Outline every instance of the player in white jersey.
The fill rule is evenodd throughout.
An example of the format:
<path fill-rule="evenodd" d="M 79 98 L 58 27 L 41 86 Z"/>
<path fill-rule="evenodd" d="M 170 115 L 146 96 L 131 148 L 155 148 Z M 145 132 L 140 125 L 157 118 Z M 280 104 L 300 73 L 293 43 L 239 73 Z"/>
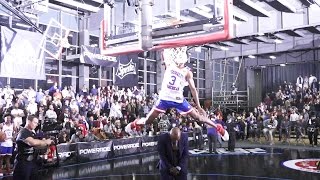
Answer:
<path fill-rule="evenodd" d="M 145 123 L 150 124 L 153 120 L 157 118 L 160 113 L 164 113 L 167 109 L 171 108 L 175 108 L 183 115 L 187 114 L 197 121 L 205 123 L 216 128 L 223 140 L 227 141 L 229 139 L 229 135 L 220 124 L 216 124 L 209 119 L 206 114 L 204 110 L 201 108 L 197 92 L 193 78 L 193 73 L 185 65 L 188 59 L 187 57 L 187 52 L 178 58 L 173 59 L 173 61 L 166 61 L 166 55 L 168 54 L 163 54 L 166 68 L 158 100 L 155 105 L 149 113 L 146 118 L 141 118 L 136 124 L 143 124 Z M 183 96 L 183 89 L 186 83 L 187 82 L 191 91 L 194 100 L 196 105 L 196 109 L 193 108 Z"/>
<path fill-rule="evenodd" d="M 14 123 L 12 123 L 12 117 L 10 114 L 6 114 L 4 117 L 5 121 L 4 123 L 0 124 L 0 131 L 4 132 L 6 136 L 5 140 L 4 141 L 0 143 L 0 169 L 2 170 L 3 159 L 6 163 L 6 172 L 9 173 L 10 173 L 10 159 L 12 155 L 13 149 L 13 137 L 16 132 L 16 128 L 14 127 Z"/>

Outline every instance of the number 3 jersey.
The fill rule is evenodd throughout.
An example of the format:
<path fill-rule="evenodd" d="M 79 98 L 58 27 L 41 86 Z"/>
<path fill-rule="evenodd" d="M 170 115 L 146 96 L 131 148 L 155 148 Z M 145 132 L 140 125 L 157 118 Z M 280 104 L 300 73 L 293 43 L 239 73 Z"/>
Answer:
<path fill-rule="evenodd" d="M 12 141 L 14 131 L 13 124 L 8 125 L 4 123 L 3 124 L 2 133 L 3 131 L 6 135 L 6 138 L 4 142 L 1 142 L 1 146 L 6 147 L 12 147 L 13 145 L 13 139 Z"/>
<path fill-rule="evenodd" d="M 184 86 L 186 85 L 186 75 L 189 70 L 187 67 L 181 68 L 179 68 L 175 66 L 168 66 L 166 70 L 163 78 L 161 90 L 159 95 L 159 99 L 161 100 L 174 101 L 172 102 L 182 103 L 184 98 L 183 93 Z"/>

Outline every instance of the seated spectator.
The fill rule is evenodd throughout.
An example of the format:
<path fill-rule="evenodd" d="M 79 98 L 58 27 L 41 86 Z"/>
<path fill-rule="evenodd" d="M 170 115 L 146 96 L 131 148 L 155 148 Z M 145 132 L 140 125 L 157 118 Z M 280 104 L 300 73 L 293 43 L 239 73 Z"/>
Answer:
<path fill-rule="evenodd" d="M 71 143 L 84 142 L 84 138 L 81 128 L 76 128 L 76 133 L 72 135 L 70 141 L 69 142 Z"/>
<path fill-rule="evenodd" d="M 112 139 L 116 136 L 114 136 L 114 131 L 116 128 L 114 124 L 112 123 L 111 122 L 108 118 L 106 121 L 106 123 L 103 128 L 104 133 L 106 134 L 107 138 Z"/>
<path fill-rule="evenodd" d="M 84 141 L 87 142 L 99 141 L 100 140 L 93 132 L 93 130 L 89 130 L 91 131 L 88 131 L 87 135 L 85 136 Z"/>
<path fill-rule="evenodd" d="M 53 105 L 50 105 L 48 110 L 46 111 L 45 118 L 49 121 L 53 122 L 57 122 L 57 115 L 55 111 L 54 112 L 54 108 Z"/>
<path fill-rule="evenodd" d="M 273 145 L 274 143 L 273 137 L 273 133 L 274 133 L 277 127 L 278 122 L 277 121 L 275 118 L 275 116 L 271 116 L 271 119 L 266 119 L 264 122 L 264 127 L 263 132 L 266 139 L 266 140 L 270 142 L 270 145 Z"/>
<path fill-rule="evenodd" d="M 170 124 L 169 119 L 168 121 L 168 117 L 167 115 L 163 115 L 160 120 L 158 124 L 159 129 L 159 133 L 162 134 L 162 133 L 166 133 L 168 132 L 171 125 Z"/>
<path fill-rule="evenodd" d="M 63 130 L 59 135 L 58 138 L 58 143 L 65 143 L 69 142 L 67 131 Z"/>

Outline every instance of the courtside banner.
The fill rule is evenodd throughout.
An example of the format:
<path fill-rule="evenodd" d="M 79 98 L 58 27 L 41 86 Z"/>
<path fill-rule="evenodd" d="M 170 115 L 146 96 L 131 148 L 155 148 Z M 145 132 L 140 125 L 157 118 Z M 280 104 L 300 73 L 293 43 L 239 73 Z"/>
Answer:
<path fill-rule="evenodd" d="M 140 147 L 141 137 L 136 137 L 138 138 L 119 139 L 117 139 L 113 140 L 113 149 L 114 155 L 115 157 L 132 154 L 140 153 Z"/>
<path fill-rule="evenodd" d="M 73 164 L 77 163 L 77 155 L 78 157 L 77 150 L 77 144 L 75 143 L 70 144 L 68 143 L 64 143 L 62 144 L 58 144 L 57 146 L 57 150 L 59 158 L 59 163 L 64 164 Z"/>
<path fill-rule="evenodd" d="M 78 145 L 78 162 L 84 162 L 101 159 L 106 159 L 111 158 L 112 146 L 112 141 L 104 141 L 100 142 L 79 142 Z"/>
<path fill-rule="evenodd" d="M 149 152 L 156 151 L 157 149 L 158 140 L 158 136 L 146 136 L 141 138 L 141 146 L 140 153 L 145 152 Z"/>
<path fill-rule="evenodd" d="M 122 55 L 117 57 L 118 63 L 116 70 L 115 77 L 115 85 L 122 87 L 130 87 L 137 86 L 138 84 L 138 64 L 139 58 L 138 60 L 138 55 L 134 54 L 130 54 L 132 55 Z"/>
<path fill-rule="evenodd" d="M 112 56 L 106 56 L 101 54 L 99 48 L 87 46 L 82 45 L 81 47 L 81 51 L 80 62 L 86 64 L 98 65 L 108 67 L 115 67 L 119 64 L 117 62 L 117 58 Z"/>

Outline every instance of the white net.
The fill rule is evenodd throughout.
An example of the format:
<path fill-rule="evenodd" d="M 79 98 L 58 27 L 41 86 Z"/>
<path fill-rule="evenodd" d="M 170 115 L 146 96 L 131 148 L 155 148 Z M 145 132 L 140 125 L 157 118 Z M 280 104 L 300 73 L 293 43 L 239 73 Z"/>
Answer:
<path fill-rule="evenodd" d="M 166 64 L 168 63 L 169 64 L 175 63 L 180 64 L 186 63 L 188 60 L 187 49 L 189 48 L 186 46 L 181 47 L 169 48 L 163 50 L 163 59 Z"/>

